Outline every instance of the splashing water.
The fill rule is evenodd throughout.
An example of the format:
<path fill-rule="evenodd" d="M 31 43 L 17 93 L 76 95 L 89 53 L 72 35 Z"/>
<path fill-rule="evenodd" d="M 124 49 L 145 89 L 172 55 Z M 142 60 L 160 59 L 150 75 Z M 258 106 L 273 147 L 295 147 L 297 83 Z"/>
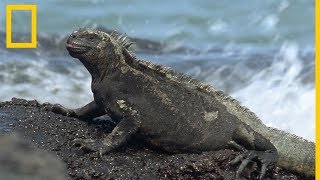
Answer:
<path fill-rule="evenodd" d="M 251 109 L 269 126 L 276 127 L 280 129 L 286 130 L 295 134 L 305 137 L 310 140 L 314 141 L 314 135 L 315 128 L 314 124 L 315 114 L 309 112 L 315 112 L 315 91 L 313 85 L 308 85 L 302 84 L 297 80 L 302 72 L 302 62 L 298 55 L 298 44 L 288 42 L 283 45 L 269 68 L 264 69 L 250 80 L 250 84 L 242 89 L 233 93 L 233 96 L 240 100 L 243 104 Z"/>

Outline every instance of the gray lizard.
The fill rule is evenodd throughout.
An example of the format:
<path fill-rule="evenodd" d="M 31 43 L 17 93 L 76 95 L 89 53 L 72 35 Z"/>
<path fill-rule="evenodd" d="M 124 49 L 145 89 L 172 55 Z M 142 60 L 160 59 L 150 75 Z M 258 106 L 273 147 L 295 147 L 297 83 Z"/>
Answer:
<path fill-rule="evenodd" d="M 81 119 L 89 120 L 102 115 L 107 114 L 118 123 L 111 133 L 104 139 L 100 141 L 85 140 L 81 141 L 83 149 L 98 152 L 103 155 L 126 143 L 132 135 L 139 135 L 149 144 L 169 152 L 197 152 L 223 149 L 232 146 L 242 149 L 243 153 L 234 159 L 231 164 L 240 163 L 237 173 L 238 177 L 250 161 L 259 161 L 261 165 L 260 179 L 264 176 L 269 166 L 275 164 L 283 168 L 309 175 L 314 177 L 314 143 L 308 141 L 289 133 L 268 127 L 253 113 L 234 99 L 209 85 L 200 82 L 164 66 L 137 59 L 128 49 L 132 43 L 123 35 L 116 33 L 111 33 L 85 28 L 81 28 L 73 32 L 67 40 L 66 47 L 71 56 L 80 60 L 90 73 L 92 77 L 91 89 L 95 100 L 79 109 L 69 109 L 57 104 L 49 108 L 54 112 Z"/>

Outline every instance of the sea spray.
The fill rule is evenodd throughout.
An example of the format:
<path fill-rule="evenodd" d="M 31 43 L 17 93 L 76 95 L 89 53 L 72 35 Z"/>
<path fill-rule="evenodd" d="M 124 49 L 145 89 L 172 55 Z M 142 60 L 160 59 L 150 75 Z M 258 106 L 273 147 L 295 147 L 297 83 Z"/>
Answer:
<path fill-rule="evenodd" d="M 315 112 L 315 92 L 313 84 L 302 84 L 298 79 L 302 72 L 303 65 L 301 60 L 298 55 L 299 49 L 298 45 L 295 43 L 285 42 L 282 46 L 274 58 L 273 62 L 270 67 L 264 69 L 259 73 L 253 76 L 250 81 L 249 85 L 233 93 L 232 95 L 241 101 L 246 106 L 250 108 L 254 112 L 269 126 L 275 127 L 280 129 L 285 130 L 313 141 L 315 136 L 315 126 L 314 124 L 315 114 L 310 112 Z"/>

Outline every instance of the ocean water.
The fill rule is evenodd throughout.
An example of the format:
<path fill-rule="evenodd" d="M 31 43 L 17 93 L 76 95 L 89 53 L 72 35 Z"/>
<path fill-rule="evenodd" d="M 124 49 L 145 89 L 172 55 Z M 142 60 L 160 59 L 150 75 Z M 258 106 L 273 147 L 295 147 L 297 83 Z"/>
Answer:
<path fill-rule="evenodd" d="M 90 76 L 81 64 L 69 56 L 63 46 L 63 38 L 79 27 L 104 27 L 126 33 L 128 36 L 154 41 L 161 45 L 156 50 L 144 49 L 136 49 L 137 57 L 146 59 L 160 64 L 164 64 L 208 83 L 230 94 L 254 112 L 268 125 L 285 130 L 313 141 L 315 137 L 315 127 L 314 48 L 314 1 L 289 0 L 251 1 L 211 1 L 207 0 L 173 1 L 166 0 L 158 1 L 139 0 L 141 1 L 73 0 L 66 1 L 60 0 L 33 1 L 29 0 L 6 0 L 0 2 L 0 51 L 0 101 L 9 100 L 13 97 L 20 97 L 30 99 L 36 99 L 42 102 L 60 103 L 68 107 L 73 108 L 83 105 L 92 100 L 92 94 L 90 90 Z M 5 17 L 5 4 L 37 4 L 38 34 L 41 38 L 38 43 L 38 48 L 34 50 L 14 49 L 9 50 L 4 47 Z M 12 19 L 14 38 L 27 41 L 30 37 L 30 13 L 23 11 L 14 11 Z"/>

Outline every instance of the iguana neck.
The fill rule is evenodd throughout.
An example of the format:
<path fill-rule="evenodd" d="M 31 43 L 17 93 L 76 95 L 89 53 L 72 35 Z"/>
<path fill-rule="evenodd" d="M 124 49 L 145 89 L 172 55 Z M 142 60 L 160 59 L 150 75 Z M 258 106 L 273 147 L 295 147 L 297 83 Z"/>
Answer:
<path fill-rule="evenodd" d="M 79 59 L 84 65 L 92 76 L 92 82 L 98 82 L 103 80 L 106 76 L 111 75 L 119 71 L 120 67 L 118 67 L 122 64 L 125 64 L 125 56 L 124 56 L 122 47 L 118 45 L 115 43 L 109 43 L 104 47 L 104 51 L 99 52 L 99 55 L 95 58 L 86 56 L 88 57 L 81 58 Z"/>
<path fill-rule="evenodd" d="M 120 63 L 114 63 L 116 62 L 112 59 L 107 59 L 109 58 L 101 60 L 102 59 L 93 59 L 89 61 L 87 60 L 80 59 L 80 60 L 84 65 L 91 75 L 92 79 L 92 82 L 99 82 L 103 80 L 108 74 L 113 73 L 119 64 Z M 92 62 L 100 62 L 98 63 L 90 63 Z"/>

